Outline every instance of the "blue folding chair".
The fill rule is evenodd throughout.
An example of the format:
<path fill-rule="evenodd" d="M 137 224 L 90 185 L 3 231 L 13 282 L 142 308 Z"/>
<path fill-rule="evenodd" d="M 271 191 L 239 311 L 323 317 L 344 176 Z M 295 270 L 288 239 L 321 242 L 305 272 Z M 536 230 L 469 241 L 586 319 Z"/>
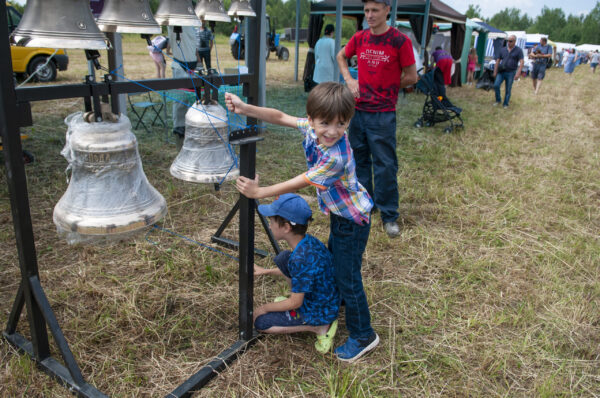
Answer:
<path fill-rule="evenodd" d="M 132 112 L 136 116 L 135 125 L 132 129 L 137 130 L 140 124 L 142 125 L 146 132 L 150 134 L 151 130 L 144 120 L 144 117 L 147 113 L 152 120 L 150 126 L 160 125 L 167 128 L 167 124 L 161 115 L 161 112 L 165 106 L 164 98 L 157 102 L 153 100 L 150 92 L 144 92 L 142 93 L 132 93 L 128 94 L 128 99 Z"/>

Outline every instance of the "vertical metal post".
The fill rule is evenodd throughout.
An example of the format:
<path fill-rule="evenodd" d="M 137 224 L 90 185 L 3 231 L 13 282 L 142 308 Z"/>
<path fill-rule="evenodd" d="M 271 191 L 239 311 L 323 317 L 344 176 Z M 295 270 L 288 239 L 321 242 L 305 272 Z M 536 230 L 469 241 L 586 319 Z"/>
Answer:
<path fill-rule="evenodd" d="M 336 10 L 335 43 L 335 52 L 336 56 L 339 51 L 340 51 L 341 45 L 342 21 L 342 10 L 343 6 L 342 4 L 342 0 L 336 0 Z M 341 80 L 339 68 L 337 62 L 334 62 L 334 78 L 336 82 Z"/>
<path fill-rule="evenodd" d="M 295 62 L 294 77 L 295 81 L 298 81 L 298 75 L 299 55 L 299 46 L 300 24 L 300 15 L 301 13 L 300 0 L 296 0 L 296 14 L 295 37 Z"/>
<path fill-rule="evenodd" d="M 426 46 L 426 41 L 428 26 L 429 18 L 430 4 L 430 0 L 426 0 L 425 7 L 425 9 L 423 17 L 423 23 L 421 41 L 421 47 L 420 56 L 425 62 L 424 57 Z"/>
<path fill-rule="evenodd" d="M 21 274 L 21 284 L 25 298 L 34 354 L 38 359 L 42 360 L 50 356 L 48 337 L 45 321 L 38 305 L 32 297 L 29 277 L 38 276 L 38 268 L 27 188 L 27 182 L 24 165 L 19 130 L 17 123 L 17 108 L 7 24 L 0 22 L 0 59 L 5 59 L 0 64 L 0 132 L 2 136 L 6 175 L 10 198 L 12 215 Z M 0 1 L 0 21 L 7 21 L 6 2 Z"/>
<path fill-rule="evenodd" d="M 388 24 L 393 27 L 396 27 L 397 13 L 397 0 L 392 0 L 391 6 L 390 17 Z"/>
<path fill-rule="evenodd" d="M 107 32 L 106 35 L 109 40 L 112 44 L 112 49 L 107 51 L 108 65 L 109 70 L 113 71 L 123 64 L 122 43 L 121 33 Z M 125 99 L 125 94 L 121 94 L 117 95 L 112 95 L 111 102 L 113 112 L 119 114 L 119 113 L 126 114 L 127 106 Z M 118 81 L 122 80 L 120 77 L 113 75 L 113 81 Z M 124 71 L 122 68 L 119 74 L 124 76 Z"/>
<path fill-rule="evenodd" d="M 269 50 L 266 41 L 267 26 L 266 17 L 266 0 L 256 0 L 257 19 L 258 17 L 260 30 L 258 33 L 259 41 L 259 47 L 258 68 L 256 78 L 256 83 L 258 86 L 258 92 L 257 105 L 264 107 L 266 104 L 266 54 Z M 263 126 L 262 120 L 259 124 Z"/>
<path fill-rule="evenodd" d="M 240 194 L 239 233 L 239 330 L 241 340 L 250 340 L 253 335 L 253 292 L 254 278 L 253 274 L 254 264 L 254 230 L 255 208 L 254 201 Z M 247 46 L 247 62 L 249 73 L 254 74 L 255 79 L 253 83 L 249 85 L 248 103 L 261 106 L 260 89 L 264 90 L 265 82 L 265 52 L 266 48 L 265 19 L 265 0 L 252 0 L 252 6 L 257 14 L 257 23 L 247 23 L 249 37 L 260 37 L 260 41 L 252 40 L 246 40 Z M 240 145 L 240 175 L 250 178 L 255 178 L 256 152 L 256 143 Z M 247 125 L 256 125 L 257 119 L 247 118 Z"/>
<path fill-rule="evenodd" d="M 240 244 L 239 251 L 239 331 L 241 340 L 248 340 L 252 338 L 253 334 L 253 285 L 254 279 L 253 275 L 254 263 L 254 227 L 255 211 L 254 200 L 241 195 L 240 201 L 239 226 L 239 240 Z M 250 178 L 255 178 L 256 143 L 252 142 L 240 146 L 240 175 Z"/>

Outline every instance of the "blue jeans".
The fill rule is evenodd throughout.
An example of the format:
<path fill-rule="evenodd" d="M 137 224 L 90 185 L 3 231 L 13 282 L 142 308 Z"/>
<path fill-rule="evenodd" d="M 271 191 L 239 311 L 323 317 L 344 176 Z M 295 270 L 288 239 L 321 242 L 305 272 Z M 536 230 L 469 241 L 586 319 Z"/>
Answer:
<path fill-rule="evenodd" d="M 331 213 L 330 220 L 330 234 L 328 244 L 329 249 L 332 253 L 336 281 L 342 299 L 345 303 L 346 326 L 351 337 L 355 339 L 369 338 L 374 332 L 371 326 L 371 319 L 366 296 L 363 286 L 361 273 L 362 257 L 368 240 L 370 229 L 370 224 L 361 225 Z"/>
<path fill-rule="evenodd" d="M 506 81 L 505 90 L 505 96 L 503 105 L 508 106 L 510 99 L 511 93 L 511 89 L 513 84 L 516 71 L 505 71 L 503 72 L 498 72 L 495 80 L 494 87 L 496 100 L 497 104 L 501 102 L 500 88 L 503 81 Z"/>
<path fill-rule="evenodd" d="M 397 181 L 398 163 L 396 152 L 396 113 L 392 111 L 388 112 L 367 112 L 357 110 L 349 126 L 349 139 L 356 163 L 356 174 L 359 181 L 366 189 L 381 213 L 381 217 L 384 222 L 394 222 L 398 217 L 398 202 L 399 198 Z"/>

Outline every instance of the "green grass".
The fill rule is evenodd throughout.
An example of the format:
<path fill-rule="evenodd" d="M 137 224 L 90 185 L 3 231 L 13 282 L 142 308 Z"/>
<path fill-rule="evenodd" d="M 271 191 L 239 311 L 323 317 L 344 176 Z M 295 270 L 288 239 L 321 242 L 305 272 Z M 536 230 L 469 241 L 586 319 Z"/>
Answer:
<path fill-rule="evenodd" d="M 417 129 L 412 124 L 420 116 L 424 97 L 413 93 L 398 101 L 398 140 L 401 237 L 389 240 L 375 215 L 363 264 L 363 274 L 374 325 L 382 340 L 378 349 L 354 366 L 340 363 L 332 356 L 315 353 L 313 335 L 266 336 L 208 385 L 199 396 L 430 397 L 439 396 L 468 397 L 590 397 L 600 395 L 600 243 L 598 239 L 600 187 L 598 77 L 581 65 L 571 79 L 555 69 L 549 72 L 539 95 L 534 97 L 529 79 L 515 84 L 510 110 L 492 108 L 492 93 L 466 87 L 449 89 L 449 98 L 464 109 L 465 129 L 447 136 L 440 127 Z M 56 235 L 51 210 L 66 188 L 64 159 L 59 154 L 64 142 L 63 117 L 80 108 L 80 101 L 33 104 L 34 126 L 26 130 L 31 137 L 23 145 L 37 156 L 37 162 L 26 167 L 41 281 L 86 379 L 110 396 L 164 396 L 237 338 L 237 265 L 230 259 L 157 230 L 127 243 L 93 247 L 67 244 Z M 177 152 L 157 128 L 152 135 L 137 131 L 145 172 L 152 184 L 166 197 L 170 212 L 160 225 L 205 244 L 237 198 L 231 182 L 216 193 L 212 187 L 178 182 L 167 171 Z M 269 127 L 257 149 L 257 170 L 264 185 L 279 182 L 305 170 L 300 134 L 293 130 Z M 0 396 L 69 397 L 69 393 L 35 368 L 31 361 L 17 354 L 4 340 L 0 340 Z M 5 323 L 20 279 L 5 175 L 0 178 L 0 245 L 4 257 L 0 270 L 1 323 Z M 296 115 L 303 116 L 306 94 L 287 77 L 293 64 L 268 61 L 275 77 L 268 81 L 268 104 Z M 285 283 L 265 277 L 255 280 L 255 304 L 260 305 L 287 291 Z M 316 217 L 309 231 L 325 242 L 328 235 L 328 218 L 319 213 L 312 188 L 304 190 Z M 257 222 L 257 247 L 270 248 Z M 342 315 L 337 344 L 347 336 Z M 28 336 L 26 317 L 22 317 L 19 331 Z M 235 237 L 237 219 L 226 234 Z M 257 259 L 259 265 L 270 266 L 268 259 Z"/>

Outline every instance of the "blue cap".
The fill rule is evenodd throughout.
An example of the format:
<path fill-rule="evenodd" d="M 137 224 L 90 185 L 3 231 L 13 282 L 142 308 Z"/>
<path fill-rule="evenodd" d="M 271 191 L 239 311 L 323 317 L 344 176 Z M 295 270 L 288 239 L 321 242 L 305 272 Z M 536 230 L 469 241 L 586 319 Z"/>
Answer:
<path fill-rule="evenodd" d="M 312 215 L 312 211 L 306 201 L 298 195 L 296 194 L 287 193 L 280 196 L 273 202 L 268 205 L 259 205 L 258 208 L 259 213 L 267 217 L 269 217 L 277 215 L 295 224 L 307 225 Z"/>

